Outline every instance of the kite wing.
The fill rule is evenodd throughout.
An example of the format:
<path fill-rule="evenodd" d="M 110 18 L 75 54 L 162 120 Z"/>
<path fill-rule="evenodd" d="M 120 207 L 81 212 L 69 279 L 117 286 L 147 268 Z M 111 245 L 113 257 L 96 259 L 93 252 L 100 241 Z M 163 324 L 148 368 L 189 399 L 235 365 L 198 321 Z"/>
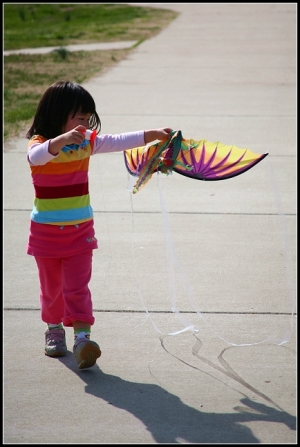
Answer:
<path fill-rule="evenodd" d="M 269 153 L 261 154 L 252 153 L 249 149 L 241 149 L 235 146 L 226 146 L 219 142 L 210 142 L 203 140 L 183 139 L 180 131 L 173 131 L 171 136 L 167 141 L 158 143 L 147 148 L 142 147 L 130 150 L 124 151 L 125 163 L 127 169 L 131 175 L 139 177 L 133 189 L 133 193 L 138 192 L 150 179 L 154 172 L 158 170 L 165 173 L 169 173 L 173 170 L 179 174 L 195 179 L 212 181 L 228 179 L 239 175 L 245 172 L 254 166 L 267 156 Z"/>
<path fill-rule="evenodd" d="M 154 145 L 147 148 L 145 147 L 140 147 L 133 149 L 124 151 L 125 165 L 129 173 L 133 176 L 139 176 L 141 172 L 148 162 L 151 157 L 151 153 L 155 154 L 157 146 L 158 145 Z M 156 169 L 152 171 L 156 173 Z"/>
<path fill-rule="evenodd" d="M 153 145 L 147 148 L 141 147 L 130 150 L 124 151 L 125 164 L 129 173 L 134 176 L 139 176 L 137 181 L 133 188 L 133 193 L 137 192 L 149 181 L 155 171 L 156 172 L 160 167 L 160 163 L 163 158 L 163 154 L 166 149 L 170 143 L 170 139 Z"/>
<path fill-rule="evenodd" d="M 209 142 L 205 140 L 196 141 L 194 140 L 182 140 L 182 146 L 177 157 L 176 162 L 174 167 L 174 171 L 182 175 L 200 180 L 222 180 L 232 178 L 245 172 L 254 166 L 269 154 L 257 154 L 252 152 L 248 149 L 241 149 L 235 146 L 226 146 L 219 142 Z"/>

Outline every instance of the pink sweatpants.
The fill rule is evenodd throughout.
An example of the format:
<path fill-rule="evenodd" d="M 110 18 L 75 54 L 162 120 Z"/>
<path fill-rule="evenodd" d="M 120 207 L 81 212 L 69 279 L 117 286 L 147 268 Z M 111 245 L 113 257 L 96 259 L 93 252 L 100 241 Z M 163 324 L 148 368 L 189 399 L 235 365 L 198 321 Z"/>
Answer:
<path fill-rule="evenodd" d="M 55 324 L 62 322 L 64 326 L 73 326 L 73 321 L 82 321 L 93 325 L 95 320 L 93 316 L 93 311 L 91 295 L 88 285 L 91 278 L 92 268 L 92 261 L 93 251 L 90 250 L 83 253 L 73 256 L 61 258 L 53 258 L 35 257 L 39 272 L 40 288 L 40 294 L 41 316 L 43 322 Z"/>

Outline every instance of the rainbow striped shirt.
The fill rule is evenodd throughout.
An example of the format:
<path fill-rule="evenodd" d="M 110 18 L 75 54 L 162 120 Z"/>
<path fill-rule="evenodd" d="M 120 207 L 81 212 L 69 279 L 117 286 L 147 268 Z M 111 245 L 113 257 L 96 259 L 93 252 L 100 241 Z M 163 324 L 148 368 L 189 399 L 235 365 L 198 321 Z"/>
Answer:
<path fill-rule="evenodd" d="M 88 174 L 89 162 L 92 149 L 89 140 L 84 140 L 80 146 L 76 145 L 65 146 L 59 153 L 59 155 L 43 165 L 30 165 L 33 184 L 35 192 L 35 197 L 31 217 L 34 222 L 45 224 L 60 225 L 73 225 L 88 221 L 93 219 L 93 212 L 90 202 L 88 179 Z M 29 148 L 33 144 L 46 142 L 45 138 L 38 136 L 34 136 L 29 142 Z"/>

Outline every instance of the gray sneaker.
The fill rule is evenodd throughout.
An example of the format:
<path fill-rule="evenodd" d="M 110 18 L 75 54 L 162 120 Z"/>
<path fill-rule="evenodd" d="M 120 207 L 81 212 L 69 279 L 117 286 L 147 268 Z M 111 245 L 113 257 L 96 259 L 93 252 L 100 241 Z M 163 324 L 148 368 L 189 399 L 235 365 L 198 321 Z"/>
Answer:
<path fill-rule="evenodd" d="M 101 352 L 100 348 L 97 343 L 88 339 L 79 339 L 79 341 L 75 344 L 73 348 L 73 352 L 77 361 L 79 369 L 83 369 L 93 367 L 96 362 L 97 358 L 101 357 Z"/>
<path fill-rule="evenodd" d="M 48 356 L 54 357 L 58 357 L 63 356 L 67 354 L 67 349 L 65 335 L 65 330 L 63 329 L 54 329 L 50 330 L 48 329 L 45 333 L 45 354 Z"/>

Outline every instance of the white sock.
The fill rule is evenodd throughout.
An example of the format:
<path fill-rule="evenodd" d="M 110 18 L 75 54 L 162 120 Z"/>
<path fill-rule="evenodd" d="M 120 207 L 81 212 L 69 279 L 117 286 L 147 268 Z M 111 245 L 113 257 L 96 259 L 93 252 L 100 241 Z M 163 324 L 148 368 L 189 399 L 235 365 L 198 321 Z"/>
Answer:
<path fill-rule="evenodd" d="M 78 341 L 80 339 L 85 339 L 89 340 L 90 338 L 90 331 L 80 331 L 82 332 L 74 333 L 74 337 L 75 341 Z"/>

